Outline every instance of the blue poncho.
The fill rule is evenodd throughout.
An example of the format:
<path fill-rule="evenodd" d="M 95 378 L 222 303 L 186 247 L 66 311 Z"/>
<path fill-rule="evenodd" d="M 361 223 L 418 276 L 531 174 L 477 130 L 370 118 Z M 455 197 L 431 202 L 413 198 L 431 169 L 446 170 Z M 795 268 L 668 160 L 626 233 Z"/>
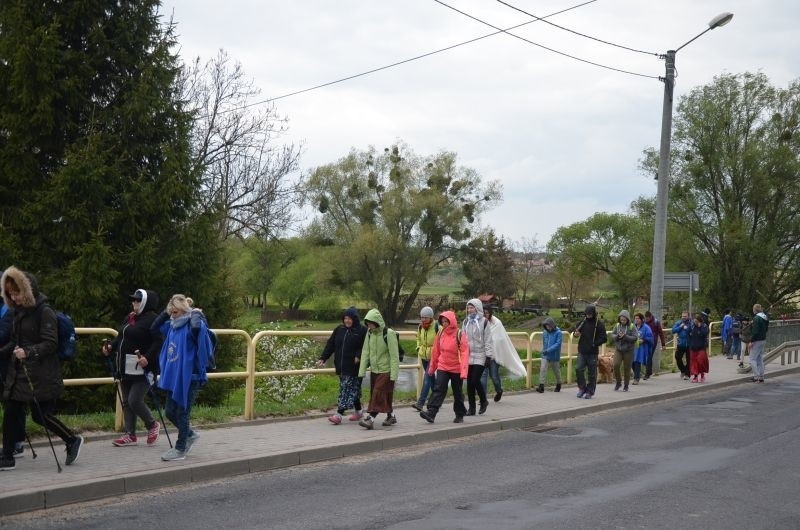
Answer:
<path fill-rule="evenodd" d="M 203 385 L 207 380 L 206 370 L 209 357 L 213 349 L 206 324 L 201 320 L 195 333 L 190 323 L 190 313 L 164 323 L 160 329 L 165 338 L 160 354 L 160 363 L 161 373 L 158 383 L 159 388 L 171 392 L 173 400 L 186 409 L 189 387 L 192 381 L 200 381 Z"/>

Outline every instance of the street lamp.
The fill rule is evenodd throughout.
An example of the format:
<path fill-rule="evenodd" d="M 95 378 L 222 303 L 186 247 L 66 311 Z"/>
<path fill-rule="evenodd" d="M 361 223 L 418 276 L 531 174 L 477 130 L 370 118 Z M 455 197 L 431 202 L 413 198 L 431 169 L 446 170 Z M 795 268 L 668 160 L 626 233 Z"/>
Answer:
<path fill-rule="evenodd" d="M 672 118 L 673 93 L 675 74 L 675 57 L 677 52 L 710 30 L 726 25 L 733 17 L 733 13 L 722 13 L 711 20 L 708 24 L 708 28 L 674 50 L 669 50 L 663 57 L 665 61 L 665 77 L 660 79 L 664 84 L 661 137 L 659 161 L 654 238 L 650 299 L 650 310 L 656 319 L 661 319 L 663 302 L 667 210 L 669 186 L 669 164 Z"/>

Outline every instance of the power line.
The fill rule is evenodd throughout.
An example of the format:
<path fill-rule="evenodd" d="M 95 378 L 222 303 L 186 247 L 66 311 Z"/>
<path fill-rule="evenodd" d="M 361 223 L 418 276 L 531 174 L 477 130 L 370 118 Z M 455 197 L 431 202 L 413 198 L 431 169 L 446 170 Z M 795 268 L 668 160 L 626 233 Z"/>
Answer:
<path fill-rule="evenodd" d="M 646 51 L 633 48 L 607 41 L 588 35 L 579 32 L 559 25 L 546 20 L 542 20 L 545 23 L 562 30 L 608 45 L 631 51 L 648 55 L 652 55 L 659 57 L 660 53 Z M 508 7 L 531 17 L 537 20 L 541 20 L 538 16 L 521 9 L 502 0 L 498 0 L 496 1 Z"/>
<path fill-rule="evenodd" d="M 432 0 L 441 5 L 459 13 L 478 22 L 493 28 L 525 42 L 565 57 L 606 69 L 635 76 L 656 79 L 660 79 L 656 76 L 648 75 L 630 71 L 605 65 L 577 57 L 543 45 L 520 36 L 501 29 L 495 26 L 490 23 L 478 18 L 451 6 L 439 0 Z"/>
<path fill-rule="evenodd" d="M 381 71 L 450 50 L 464 45 L 473 43 L 536 22 L 579 8 L 597 1 L 598 0 L 589 0 L 575 5 L 523 23 L 512 26 L 505 29 L 495 28 L 497 31 L 449 46 L 390 64 L 363 72 L 300 90 L 246 104 L 241 106 L 221 111 L 217 114 L 223 114 L 236 111 L 286 98 L 308 92 Z"/>

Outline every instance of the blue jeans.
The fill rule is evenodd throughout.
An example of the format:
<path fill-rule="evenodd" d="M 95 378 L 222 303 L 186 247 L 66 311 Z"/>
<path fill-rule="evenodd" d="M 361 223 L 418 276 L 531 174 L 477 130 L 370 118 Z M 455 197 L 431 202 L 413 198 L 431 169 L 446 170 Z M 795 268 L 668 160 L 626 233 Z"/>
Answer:
<path fill-rule="evenodd" d="M 488 394 L 488 378 L 491 377 L 496 394 L 497 393 L 502 391 L 502 384 L 499 372 L 500 365 L 490 358 L 487 370 L 485 369 L 481 377 L 481 382 L 484 389 Z"/>
<path fill-rule="evenodd" d="M 192 407 L 196 399 L 200 386 L 200 381 L 192 381 L 190 385 L 187 397 L 187 406 L 184 410 L 177 402 L 172 399 L 172 394 L 168 394 L 165 410 L 165 414 L 178 430 L 178 438 L 175 444 L 175 449 L 181 451 L 185 451 L 186 447 L 186 440 L 193 432 L 190 425 L 190 415 Z"/>
<path fill-rule="evenodd" d="M 734 354 L 737 360 L 741 360 L 741 353 L 742 347 L 741 340 L 739 335 L 733 335 L 731 342 L 731 346 L 729 351 L 729 355 L 733 358 Z"/>
<path fill-rule="evenodd" d="M 435 382 L 435 375 L 431 377 L 428 373 L 428 370 L 430 362 L 429 360 L 420 360 L 424 370 L 424 374 L 423 378 L 422 387 L 417 403 L 421 407 L 424 405 L 428 397 L 429 393 L 433 390 Z"/>

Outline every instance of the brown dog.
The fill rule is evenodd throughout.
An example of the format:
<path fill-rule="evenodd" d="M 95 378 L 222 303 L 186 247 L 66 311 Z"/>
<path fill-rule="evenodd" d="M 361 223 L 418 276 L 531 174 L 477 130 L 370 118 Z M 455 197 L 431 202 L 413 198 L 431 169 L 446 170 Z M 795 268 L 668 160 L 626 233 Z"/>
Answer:
<path fill-rule="evenodd" d="M 597 383 L 611 383 L 614 381 L 613 372 L 613 355 L 601 355 L 598 359 L 598 372 Z"/>

